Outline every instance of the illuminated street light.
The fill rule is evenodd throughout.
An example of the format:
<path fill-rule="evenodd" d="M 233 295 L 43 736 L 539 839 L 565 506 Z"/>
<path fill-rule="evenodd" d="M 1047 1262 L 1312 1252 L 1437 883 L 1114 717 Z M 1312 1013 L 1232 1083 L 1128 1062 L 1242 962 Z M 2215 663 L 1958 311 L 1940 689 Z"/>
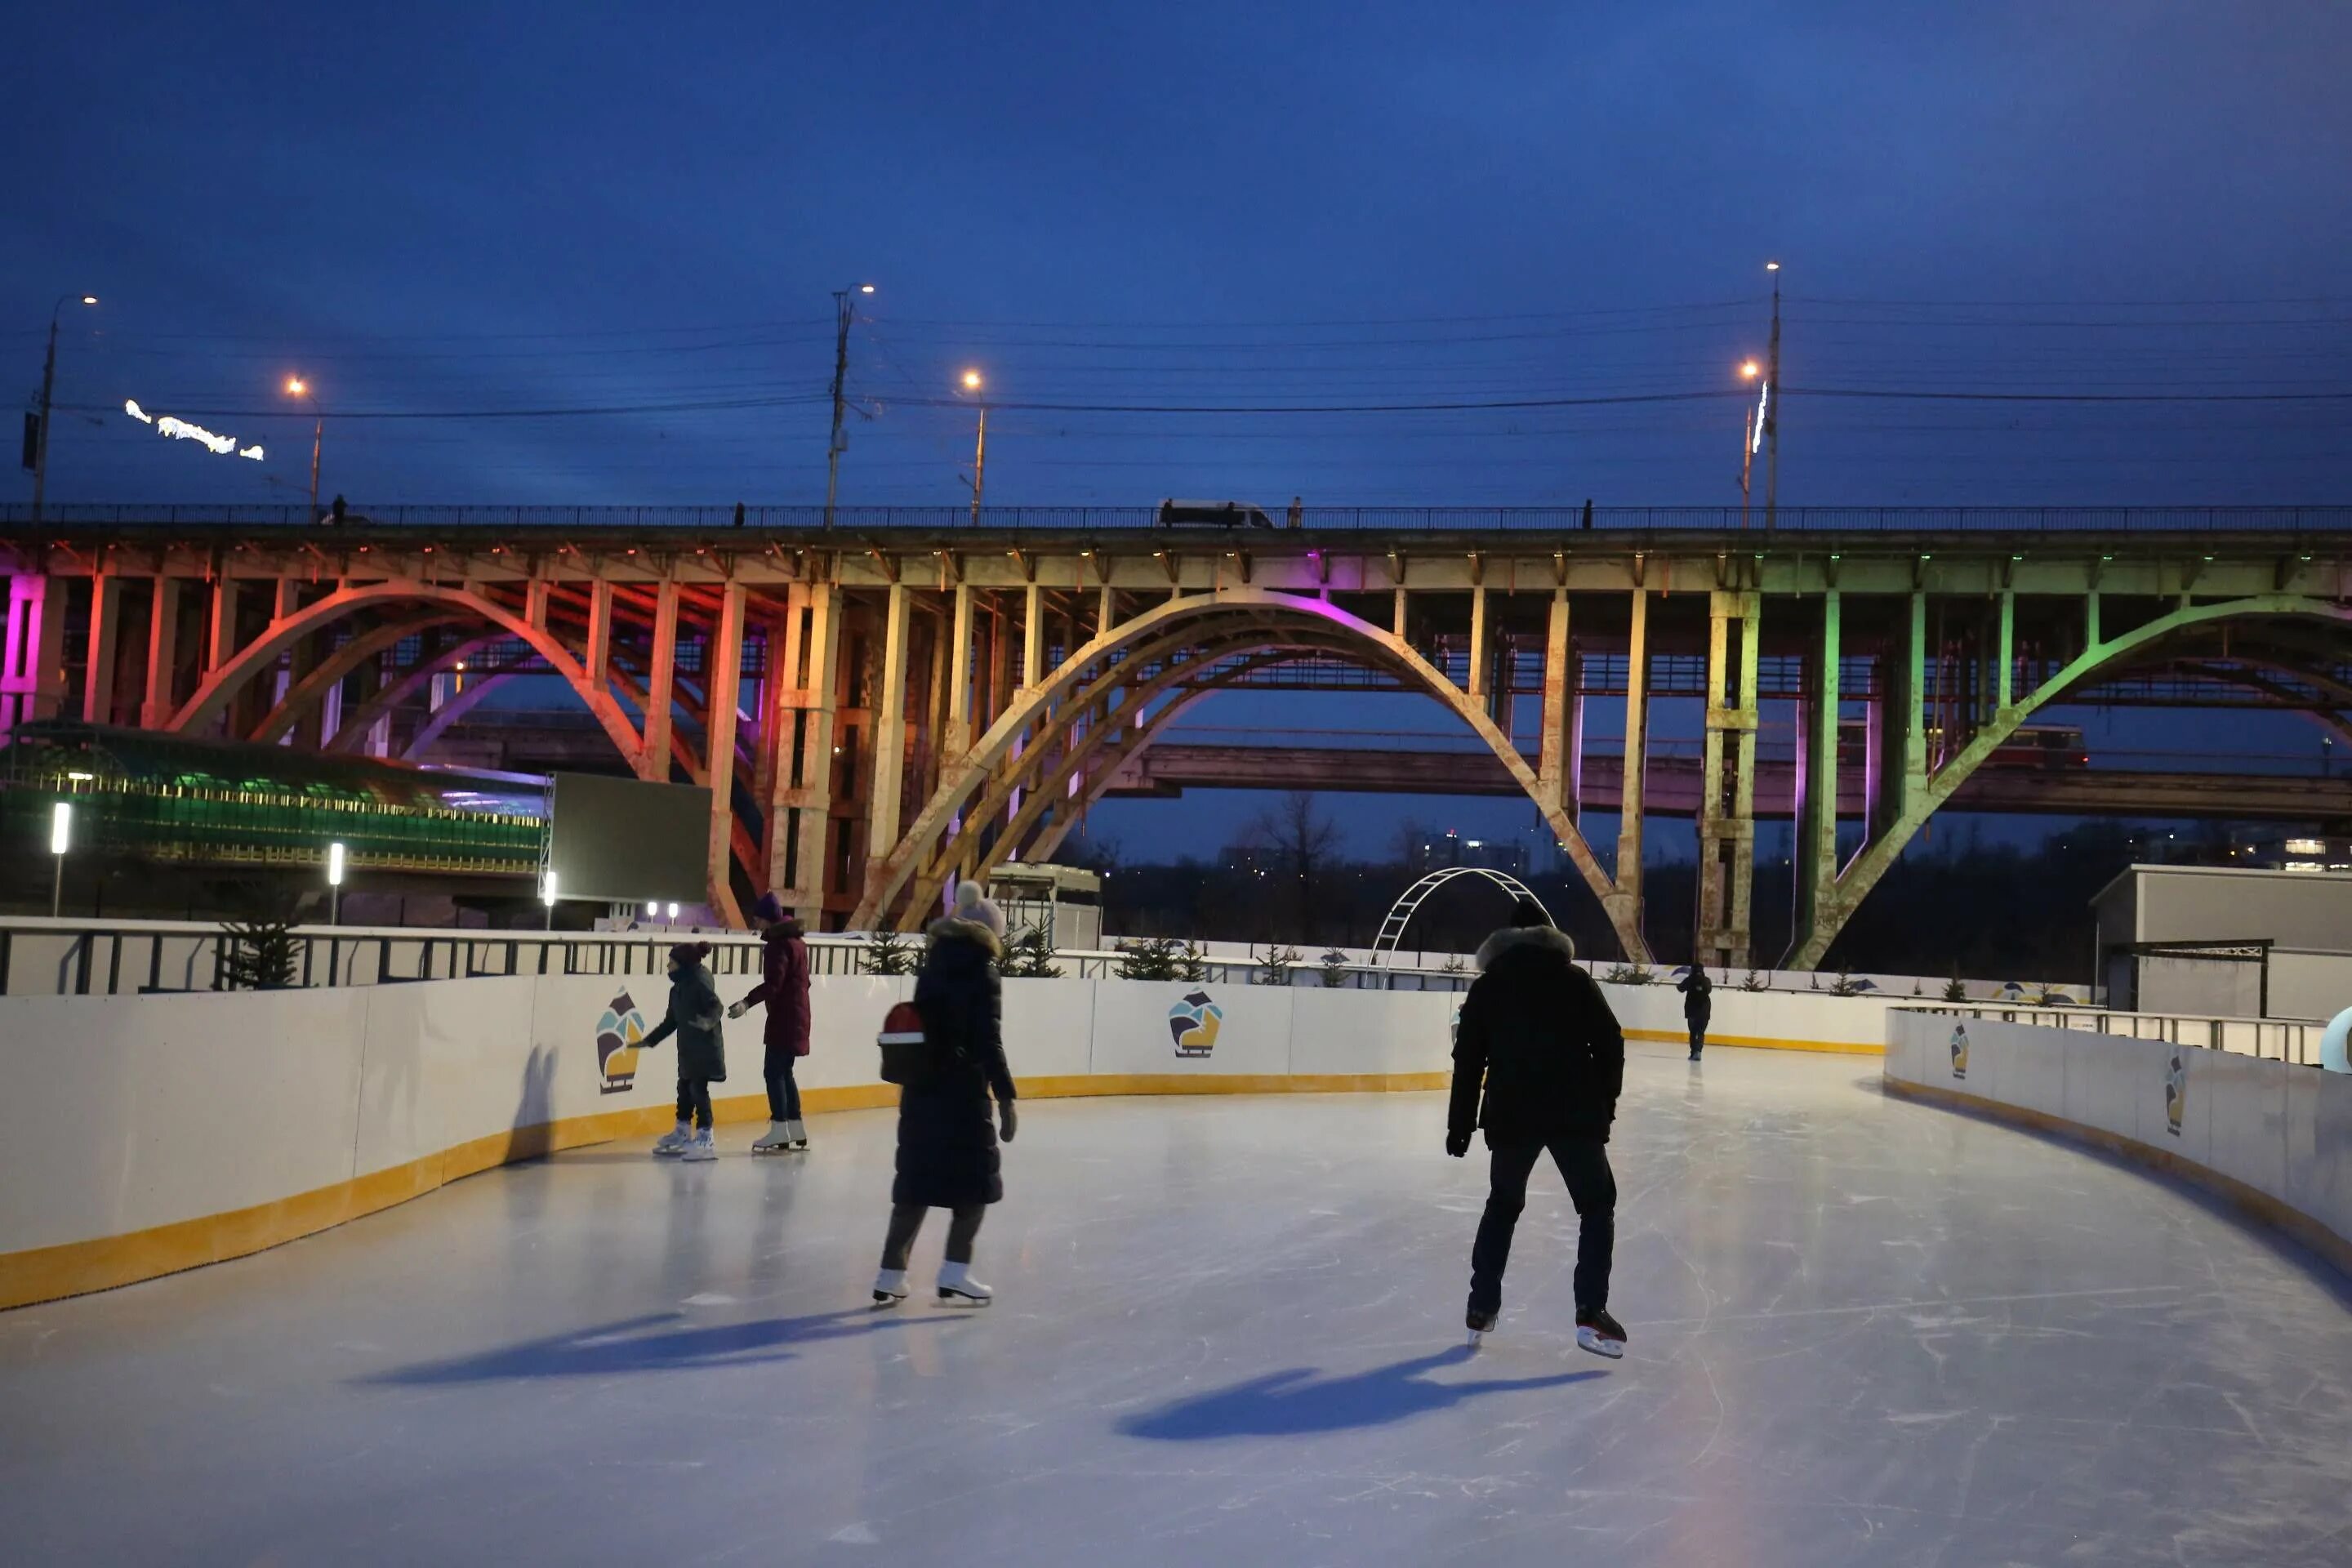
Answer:
<path fill-rule="evenodd" d="M 328 849 L 327 878 L 331 891 L 330 926 L 339 925 L 340 889 L 344 878 L 345 865 L 345 846 L 340 841 L 331 842 Z"/>
<path fill-rule="evenodd" d="M 677 919 L 680 911 L 680 907 L 677 902 L 672 901 L 667 905 L 667 918 L 673 922 Z"/>
<path fill-rule="evenodd" d="M 984 479 L 985 437 L 988 407 L 982 400 L 980 404 L 974 466 L 971 482 L 971 520 L 975 528 L 980 523 Z M 965 370 L 961 383 L 966 391 L 978 394 L 983 386 L 982 374 L 976 368 Z"/>
<path fill-rule="evenodd" d="M 310 469 L 309 521 L 314 525 L 318 521 L 320 459 L 323 436 L 323 412 L 304 378 L 298 374 L 289 377 L 286 385 L 287 395 L 303 399 L 310 405 L 315 415 L 313 456 Z"/>
<path fill-rule="evenodd" d="M 541 896 L 546 908 L 546 929 L 551 931 L 552 913 L 558 900 L 558 873 L 551 868 L 544 873 L 541 892 Z"/>
<path fill-rule="evenodd" d="M 968 390 L 979 390 L 982 384 L 982 374 L 976 370 L 967 370 L 962 376 L 962 384 Z"/>
<path fill-rule="evenodd" d="M 1751 359 L 1743 363 L 1740 368 L 1740 374 L 1743 378 L 1753 380 L 1759 373 L 1760 368 L 1757 362 Z"/>
<path fill-rule="evenodd" d="M 62 878 L 65 860 L 70 846 L 72 816 L 72 806 L 68 802 L 58 801 L 53 807 L 50 838 L 50 849 L 55 860 L 53 879 L 52 918 L 58 918 L 61 911 Z"/>
<path fill-rule="evenodd" d="M 40 394 L 37 427 L 35 433 L 33 461 L 34 483 L 31 504 L 31 521 L 38 522 L 42 517 L 46 486 L 47 438 L 51 419 L 57 343 L 63 305 L 77 298 L 69 294 L 59 297 L 53 307 Z M 82 306 L 94 307 L 99 301 L 94 294 L 83 294 L 78 297 Z"/>

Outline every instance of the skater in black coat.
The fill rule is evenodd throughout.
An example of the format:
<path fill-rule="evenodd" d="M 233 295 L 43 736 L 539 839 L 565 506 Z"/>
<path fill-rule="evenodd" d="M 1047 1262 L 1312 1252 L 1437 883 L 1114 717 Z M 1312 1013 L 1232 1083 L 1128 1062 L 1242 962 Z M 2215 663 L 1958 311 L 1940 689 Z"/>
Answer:
<path fill-rule="evenodd" d="M 675 1034 L 677 1041 L 678 1078 L 676 1129 L 654 1146 L 656 1155 L 675 1155 L 692 1163 L 716 1159 L 709 1084 L 726 1080 L 722 1032 L 723 1010 L 704 961 L 712 950 L 708 942 L 677 944 L 668 954 L 671 991 L 666 1018 L 638 1043 L 640 1050 L 654 1047 Z"/>
<path fill-rule="evenodd" d="M 1512 926 L 1490 935 L 1476 955 L 1480 973 L 1465 998 L 1457 1026 L 1446 1149 L 1455 1158 L 1466 1154 L 1474 1129 L 1483 1128 L 1491 1155 L 1490 1191 L 1474 1246 L 1467 1322 L 1475 1334 L 1491 1330 L 1499 1315 L 1502 1279 L 1532 1168 L 1547 1150 L 1564 1178 L 1580 1223 L 1573 1285 L 1579 1344 L 1605 1357 L 1622 1355 L 1625 1331 L 1607 1311 L 1616 1191 L 1605 1148 L 1623 1079 L 1623 1035 L 1596 983 L 1572 963 L 1573 945 L 1531 897 L 1515 902 Z"/>
<path fill-rule="evenodd" d="M 874 1295 L 877 1304 L 889 1305 L 904 1299 L 908 1252 L 929 1207 L 950 1208 L 952 1217 L 937 1288 L 940 1298 L 961 1304 L 985 1305 L 991 1289 L 970 1275 L 973 1246 L 986 1206 L 1003 1199 L 999 1133 L 1007 1143 L 1016 1135 L 1015 1090 L 1002 1042 L 1002 984 L 995 966 L 1003 952 L 1003 914 L 972 883 L 961 887 L 955 913 L 933 923 L 913 1000 L 923 1024 L 926 1074 L 901 1088 L 892 1214 Z"/>
<path fill-rule="evenodd" d="M 1684 1009 L 1689 1038 L 1689 1061 L 1699 1061 L 1706 1043 L 1706 1034 L 1711 1016 L 1711 994 L 1713 986 L 1703 967 L 1694 966 L 1678 984 L 1677 989 L 1684 996 Z"/>

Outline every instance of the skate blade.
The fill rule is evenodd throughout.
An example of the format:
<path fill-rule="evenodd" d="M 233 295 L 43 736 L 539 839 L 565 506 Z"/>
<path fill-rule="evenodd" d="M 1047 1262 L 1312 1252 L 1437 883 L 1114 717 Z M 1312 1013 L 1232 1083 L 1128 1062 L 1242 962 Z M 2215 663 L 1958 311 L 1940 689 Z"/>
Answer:
<path fill-rule="evenodd" d="M 1580 1331 L 1578 1338 L 1579 1348 L 1607 1359 L 1616 1360 L 1623 1358 L 1625 1347 L 1622 1342 L 1611 1342 Z"/>
<path fill-rule="evenodd" d="M 789 1146 L 780 1145 L 767 1146 L 754 1144 L 751 1151 L 751 1154 L 763 1156 L 777 1155 L 793 1152 Z"/>
<path fill-rule="evenodd" d="M 904 1296 L 877 1291 L 872 1293 L 872 1309 L 877 1311 L 895 1308 L 903 1304 L 908 1298 Z"/>
<path fill-rule="evenodd" d="M 942 1304 L 961 1310 L 977 1310 L 986 1308 L 993 1298 L 967 1296 L 949 1289 L 942 1289 L 938 1291 L 938 1299 Z"/>

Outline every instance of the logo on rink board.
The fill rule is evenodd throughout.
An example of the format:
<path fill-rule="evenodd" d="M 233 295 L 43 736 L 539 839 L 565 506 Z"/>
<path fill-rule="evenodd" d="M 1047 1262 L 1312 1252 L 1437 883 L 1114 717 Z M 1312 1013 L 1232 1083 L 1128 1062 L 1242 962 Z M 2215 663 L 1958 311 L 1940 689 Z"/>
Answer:
<path fill-rule="evenodd" d="M 1969 1041 L 1964 1026 L 1955 1026 L 1950 1036 L 1948 1045 L 1952 1075 L 1955 1079 L 1966 1079 L 1969 1055 Z"/>
<path fill-rule="evenodd" d="M 1197 990 L 1186 994 L 1169 1008 L 1168 1020 L 1176 1056 L 1204 1058 L 1212 1053 L 1218 1037 L 1224 1013 L 1204 990 Z"/>
<path fill-rule="evenodd" d="M 614 999 L 597 1021 L 596 1044 L 600 1075 L 600 1093 L 608 1094 L 628 1091 L 633 1086 L 639 1058 L 638 1044 L 649 1031 L 645 1019 L 625 991 Z"/>
<path fill-rule="evenodd" d="M 2176 1137 L 2181 1135 L 2188 1084 L 2185 1068 L 2185 1053 L 2177 1048 L 2171 1055 L 2165 1080 L 2165 1100 L 2168 1132 Z"/>

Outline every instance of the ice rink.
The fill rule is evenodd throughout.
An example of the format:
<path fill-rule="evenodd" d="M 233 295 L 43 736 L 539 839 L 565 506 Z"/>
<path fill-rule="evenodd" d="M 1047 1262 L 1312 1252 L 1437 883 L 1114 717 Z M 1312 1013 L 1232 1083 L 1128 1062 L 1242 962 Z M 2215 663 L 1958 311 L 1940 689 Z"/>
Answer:
<path fill-rule="evenodd" d="M 16 1563 L 1521 1563 L 1827 1565 L 2228 1563 L 2342 1568 L 2352 1550 L 2352 1293 L 2317 1264 L 2186 1192 L 2070 1147 L 1881 1095 L 1874 1059 L 1718 1049 L 1696 1071 L 1675 1051 L 1636 1046 L 1613 1152 L 1622 1194 L 1613 1307 L 1632 1338 L 1616 1364 L 1574 1349 L 1567 1281 L 1574 1222 L 1554 1173 L 1539 1169 L 1507 1284 L 1502 1331 L 1474 1356 L 1460 1324 L 1484 1164 L 1444 1158 L 1438 1095 L 1066 1100 L 1030 1104 L 975 1266 L 1001 1296 L 981 1313 L 928 1304 L 945 1216 L 918 1244 L 917 1300 L 891 1314 L 866 1308 L 890 1182 L 890 1112 L 819 1118 L 807 1159 L 747 1157 L 753 1127 L 722 1129 L 722 1161 L 683 1167 L 614 1144 L 482 1174 L 391 1211 L 243 1261 L 0 1317 L 0 1537 Z"/>

